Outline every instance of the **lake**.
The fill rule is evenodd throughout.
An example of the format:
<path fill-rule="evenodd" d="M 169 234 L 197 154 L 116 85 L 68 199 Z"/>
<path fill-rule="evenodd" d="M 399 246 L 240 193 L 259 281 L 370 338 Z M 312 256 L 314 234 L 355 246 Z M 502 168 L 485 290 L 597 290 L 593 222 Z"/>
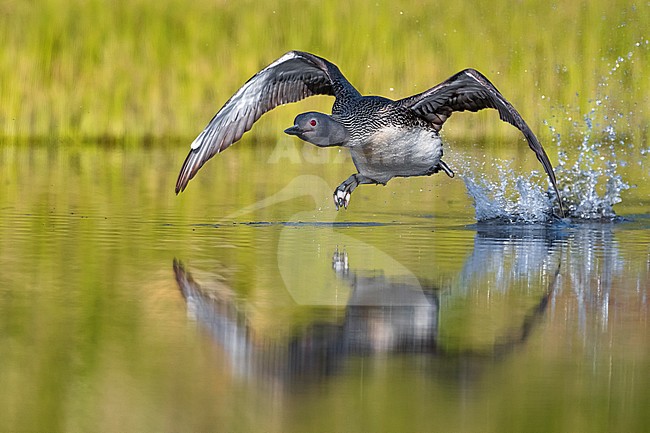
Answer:
<path fill-rule="evenodd" d="M 188 143 L 5 143 L 0 146 L 0 255 L 4 269 L 0 277 L 1 431 L 558 431 L 642 431 L 650 424 L 650 301 L 650 224 L 647 151 L 641 144 L 608 154 L 610 140 L 561 141 L 562 149 L 574 149 L 557 172 L 574 218 L 543 222 L 552 201 L 538 163 L 519 136 L 496 148 L 484 143 L 451 143 L 446 154 L 458 175 L 393 180 L 386 186 L 362 186 L 354 193 L 348 210 L 335 211 L 331 191 L 354 170 L 347 156 L 335 150 L 306 147 L 291 138 L 256 137 L 211 160 L 178 198 L 172 191 Z M 557 150 L 551 142 L 545 146 L 554 161 Z"/>

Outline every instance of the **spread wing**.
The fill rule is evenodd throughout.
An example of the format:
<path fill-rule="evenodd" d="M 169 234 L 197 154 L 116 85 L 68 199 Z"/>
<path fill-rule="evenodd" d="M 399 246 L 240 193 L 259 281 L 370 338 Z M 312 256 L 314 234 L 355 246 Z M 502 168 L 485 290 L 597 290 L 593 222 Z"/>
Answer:
<path fill-rule="evenodd" d="M 549 178 L 557 196 L 561 215 L 564 217 L 564 213 L 554 171 L 546 153 L 537 138 L 518 112 L 483 74 L 473 69 L 467 69 L 459 72 L 440 84 L 422 93 L 397 101 L 403 106 L 411 109 L 420 117 L 428 121 L 439 132 L 445 121 L 456 111 L 470 111 L 474 112 L 487 108 L 492 108 L 498 110 L 501 120 L 509 123 L 518 128 L 524 135 L 529 145 L 542 165 Z"/>
<path fill-rule="evenodd" d="M 190 151 L 180 171 L 175 190 L 177 194 L 185 189 L 188 183 L 205 162 L 240 139 L 263 114 L 280 105 L 301 100 L 313 95 L 334 95 L 336 91 L 333 87 L 332 74 L 338 72 L 336 66 L 317 56 L 304 52 L 290 51 L 249 79 L 224 105 L 192 143 Z"/>

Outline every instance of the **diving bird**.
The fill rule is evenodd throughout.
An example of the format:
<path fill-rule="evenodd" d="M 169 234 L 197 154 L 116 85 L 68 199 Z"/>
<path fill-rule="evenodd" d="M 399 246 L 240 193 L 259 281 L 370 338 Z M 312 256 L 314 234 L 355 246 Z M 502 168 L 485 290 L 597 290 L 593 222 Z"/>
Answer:
<path fill-rule="evenodd" d="M 314 95 L 330 95 L 335 97 L 331 115 L 315 112 L 302 113 L 295 118 L 294 125 L 283 132 L 320 147 L 340 146 L 348 148 L 357 171 L 335 189 L 334 198 L 336 209 L 348 207 L 352 191 L 361 184 L 385 184 L 394 177 L 428 176 L 441 171 L 453 178 L 454 173 L 442 159 L 443 147 L 439 133 L 446 120 L 455 112 L 468 111 L 475 112 L 489 107 L 498 110 L 501 120 L 512 124 L 521 131 L 546 172 L 557 196 L 561 217 L 564 213 L 553 168 L 541 144 L 518 112 L 483 74 L 473 69 L 462 70 L 443 82 L 421 93 L 397 101 L 377 96 L 362 96 L 344 76 L 336 65 L 317 55 L 299 51 L 290 51 L 253 76 L 227 101 L 193 142 L 179 174 L 175 190 L 177 194 L 185 189 L 188 183 L 208 160 L 240 139 L 263 114 L 280 105 L 298 101 Z"/>

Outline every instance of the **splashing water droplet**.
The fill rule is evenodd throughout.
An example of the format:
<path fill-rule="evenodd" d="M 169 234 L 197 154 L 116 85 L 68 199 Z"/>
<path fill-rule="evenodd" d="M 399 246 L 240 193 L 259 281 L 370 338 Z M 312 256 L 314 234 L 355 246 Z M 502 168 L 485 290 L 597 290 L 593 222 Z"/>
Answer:
<path fill-rule="evenodd" d="M 475 216 L 478 222 L 497 220 L 515 223 L 534 223 L 545 222 L 551 220 L 553 198 L 544 189 L 541 185 L 539 173 L 535 172 L 518 176 L 510 166 L 509 161 L 493 161 L 489 169 L 482 167 L 486 163 L 474 161 L 470 158 L 466 158 L 462 161 L 454 164 L 460 166 L 459 175 L 463 180 L 467 188 L 468 193 L 474 202 Z M 488 173 L 496 173 L 495 180 L 490 178 Z"/>
<path fill-rule="evenodd" d="M 598 112 L 607 108 L 602 104 L 602 100 L 609 100 L 606 96 L 595 101 L 595 105 L 583 118 L 583 124 L 574 124 L 575 130 L 569 132 L 567 142 L 579 142 L 578 153 L 572 164 L 565 150 L 558 150 L 559 163 L 555 170 L 564 203 L 571 218 L 585 220 L 614 220 L 618 218 L 613 208 L 614 205 L 621 202 L 621 193 L 631 187 L 617 171 L 619 167 L 617 152 L 625 152 L 626 147 L 633 148 L 633 143 L 627 144 L 624 139 L 619 138 L 616 130 L 617 118 L 621 118 L 621 112 L 612 117 Z M 610 72 L 610 77 L 625 59 L 619 57 Z M 606 77 L 599 88 L 606 89 L 608 76 Z M 558 148 L 561 142 L 559 137 L 556 141 Z M 550 132 L 557 134 L 554 127 Z"/>
<path fill-rule="evenodd" d="M 615 221 L 619 219 L 613 207 L 622 201 L 622 194 L 632 186 L 624 180 L 618 169 L 626 165 L 625 160 L 618 156 L 634 149 L 634 145 L 625 134 L 617 132 L 618 119 L 624 119 L 632 113 L 612 112 L 609 104 L 617 102 L 606 94 L 599 94 L 593 101 L 594 106 L 585 114 L 576 113 L 571 107 L 555 107 L 559 111 L 550 118 L 568 120 L 574 127 L 563 136 L 548 120 L 544 121 L 558 150 L 558 165 L 555 170 L 567 216 L 574 221 Z M 454 165 L 461 168 L 458 174 L 464 180 L 468 193 L 474 202 L 476 219 L 480 221 L 497 220 L 520 223 L 536 223 L 549 221 L 552 217 L 555 198 L 552 189 L 542 185 L 547 185 L 546 178 L 537 173 L 516 175 L 507 162 L 495 160 L 490 161 L 491 168 L 481 167 L 486 164 L 465 157 L 464 161 L 456 161 Z M 608 82 L 623 72 L 624 62 L 633 62 L 634 52 L 630 51 L 624 56 L 619 56 L 598 85 L 599 93 L 608 91 Z M 650 41 L 639 41 L 634 46 L 646 48 Z M 650 148 L 641 148 L 640 156 L 650 155 Z M 488 178 L 488 173 L 496 174 L 496 180 Z"/>

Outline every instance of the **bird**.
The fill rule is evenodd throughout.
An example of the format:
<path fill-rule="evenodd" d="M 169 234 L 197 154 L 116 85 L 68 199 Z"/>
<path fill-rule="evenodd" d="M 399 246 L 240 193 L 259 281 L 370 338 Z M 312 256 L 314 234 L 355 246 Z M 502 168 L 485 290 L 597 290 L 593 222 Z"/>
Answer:
<path fill-rule="evenodd" d="M 500 119 L 519 129 L 544 169 L 556 195 L 560 216 L 565 216 L 555 174 L 546 152 L 533 132 L 516 109 L 483 74 L 472 68 L 464 69 L 437 85 L 423 92 L 396 101 L 380 96 L 364 96 L 349 82 L 335 64 L 315 54 L 294 50 L 286 53 L 250 78 L 219 110 L 193 142 L 180 171 L 175 188 L 176 194 L 184 191 L 188 183 L 207 161 L 239 140 L 263 114 L 281 105 L 299 101 L 314 95 L 329 95 L 335 97 L 330 115 L 317 112 L 300 113 L 284 132 L 320 147 L 340 146 L 348 149 L 357 171 L 340 184 L 335 190 L 333 196 L 336 209 L 348 208 L 352 192 L 361 184 L 384 184 L 396 177 L 429 176 L 441 171 L 454 178 L 454 172 L 443 160 L 443 144 L 440 134 L 441 129 L 452 113 L 466 111 L 474 112 L 488 108 L 497 109 Z"/>

